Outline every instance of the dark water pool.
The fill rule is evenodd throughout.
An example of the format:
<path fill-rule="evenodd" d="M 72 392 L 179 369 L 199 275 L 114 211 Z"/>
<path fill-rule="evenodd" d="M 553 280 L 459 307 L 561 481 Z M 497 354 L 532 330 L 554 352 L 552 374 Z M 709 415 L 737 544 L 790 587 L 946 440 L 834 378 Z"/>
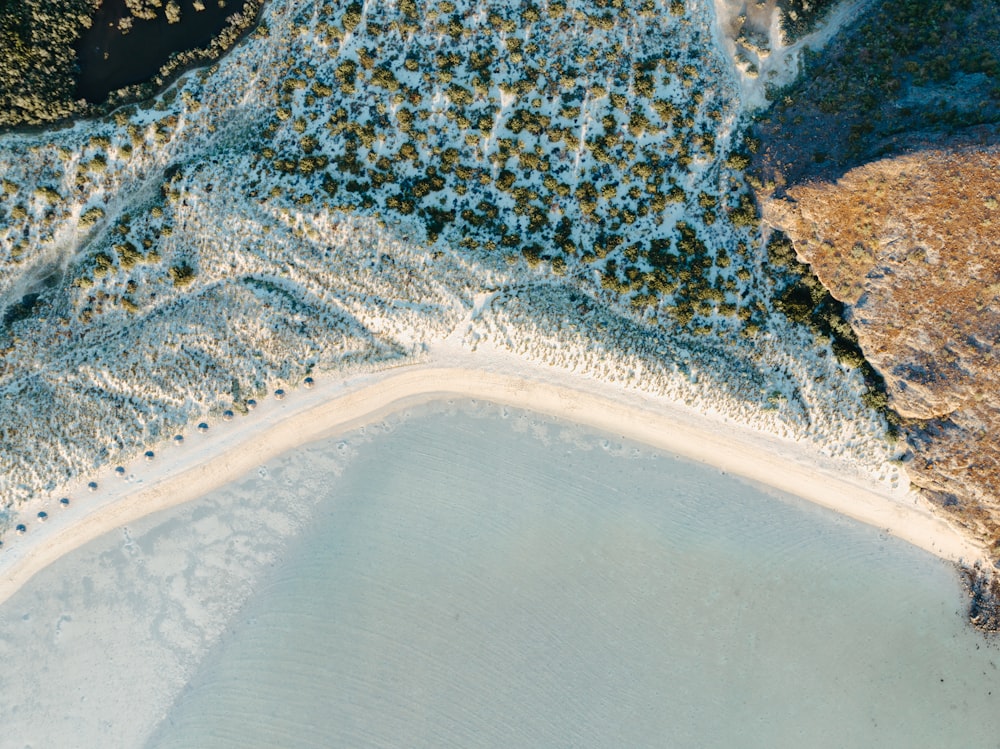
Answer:
<path fill-rule="evenodd" d="M 226 0 L 223 8 L 217 0 L 203 0 L 204 9 L 196 12 L 192 0 L 180 0 L 180 21 L 170 24 L 161 7 L 156 18 L 151 20 L 133 19 L 131 30 L 124 34 L 119 29 L 119 20 L 130 15 L 125 0 L 105 0 L 94 18 L 93 26 L 81 37 L 77 50 L 80 67 L 76 94 L 92 103 L 102 103 L 110 93 L 125 86 L 144 82 L 152 78 L 173 53 L 207 46 L 226 26 L 228 17 L 243 10 L 246 0 Z"/>

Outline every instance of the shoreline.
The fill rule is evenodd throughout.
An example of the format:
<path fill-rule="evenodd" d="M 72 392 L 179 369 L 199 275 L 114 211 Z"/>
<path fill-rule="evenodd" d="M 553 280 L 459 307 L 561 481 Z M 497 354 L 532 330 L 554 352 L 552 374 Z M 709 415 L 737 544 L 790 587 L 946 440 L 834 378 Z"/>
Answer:
<path fill-rule="evenodd" d="M 896 497 L 845 472 L 843 465 L 824 460 L 801 445 L 691 411 L 662 399 L 520 359 L 461 352 L 376 372 L 319 382 L 312 390 L 293 388 L 281 402 L 269 396 L 249 415 L 211 424 L 208 435 L 200 435 L 189 426 L 183 447 L 161 443 L 151 464 L 139 457 L 126 466 L 126 479 L 115 478 L 110 465 L 101 470 L 98 490 L 86 494 L 86 479 L 70 486 L 71 506 L 60 510 L 56 496 L 27 503 L 18 510 L 18 519 L 29 527 L 23 537 L 9 536 L 0 552 L 0 604 L 7 600 L 42 569 L 87 542 L 145 516 L 198 498 L 235 480 L 268 461 L 305 444 L 347 432 L 406 408 L 454 397 L 486 400 L 560 418 L 643 444 L 808 501 L 883 530 L 949 562 L 972 562 L 986 557 L 983 551 L 910 493 Z M 45 524 L 34 519 L 40 510 L 49 513 Z"/>

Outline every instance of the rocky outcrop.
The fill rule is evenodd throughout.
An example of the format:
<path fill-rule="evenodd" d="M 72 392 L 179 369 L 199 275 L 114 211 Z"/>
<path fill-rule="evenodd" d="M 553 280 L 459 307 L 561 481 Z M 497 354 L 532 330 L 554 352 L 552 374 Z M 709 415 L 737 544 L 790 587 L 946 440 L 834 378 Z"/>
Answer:
<path fill-rule="evenodd" d="M 891 407 L 899 413 L 914 457 L 907 466 L 912 482 L 955 515 L 976 536 L 994 545 L 1000 540 L 1000 149 L 981 148 L 970 150 L 932 150 L 873 162 L 849 171 L 835 183 L 809 183 L 788 188 L 782 197 L 763 200 L 764 221 L 788 233 L 802 262 L 807 262 L 834 297 L 845 303 L 849 320 L 869 361 L 884 376 Z"/>

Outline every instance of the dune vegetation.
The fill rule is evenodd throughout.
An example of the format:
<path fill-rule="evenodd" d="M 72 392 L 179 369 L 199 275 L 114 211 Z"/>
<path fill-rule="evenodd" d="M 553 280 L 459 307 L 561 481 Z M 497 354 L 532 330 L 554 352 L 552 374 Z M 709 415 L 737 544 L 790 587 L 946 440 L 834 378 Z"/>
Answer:
<path fill-rule="evenodd" d="M 425 358 L 446 340 L 477 350 L 493 347 L 651 392 L 795 439 L 804 439 L 877 479 L 892 481 L 885 418 L 865 404 L 866 383 L 852 352 L 781 310 L 787 270 L 774 271 L 745 172 L 759 143 L 744 137 L 745 118 L 731 64 L 714 40 L 711 8 L 702 3 L 549 0 L 515 6 L 478 0 L 380 3 L 339 1 L 267 4 L 257 29 L 211 67 L 187 73 L 159 96 L 59 131 L 5 135 L 1 141 L 0 258 L 0 304 L 13 312 L 1 331 L 0 390 L 10 406 L 0 413 L 0 432 L 12 449 L 0 456 L 3 493 L 10 505 L 158 443 L 189 423 L 206 420 L 314 372 L 341 373 Z"/>

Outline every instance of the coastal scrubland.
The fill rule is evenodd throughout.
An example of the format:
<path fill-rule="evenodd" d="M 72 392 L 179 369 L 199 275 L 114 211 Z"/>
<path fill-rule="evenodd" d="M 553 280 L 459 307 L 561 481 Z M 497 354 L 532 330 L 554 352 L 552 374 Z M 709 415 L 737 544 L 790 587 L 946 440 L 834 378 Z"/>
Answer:
<path fill-rule="evenodd" d="M 781 14 L 779 23 L 783 33 L 788 41 L 792 42 L 806 35 L 815 29 L 817 23 L 823 20 L 826 15 L 838 4 L 838 0 L 776 0 L 775 7 L 780 10 Z"/>
<path fill-rule="evenodd" d="M 995 0 L 942 3 L 907 0 L 900 2 L 879 2 L 867 10 L 839 37 L 839 43 L 805 56 L 803 74 L 789 87 L 771 92 L 774 105 L 756 118 L 755 133 L 765 145 L 754 158 L 762 188 L 777 189 L 812 179 L 834 179 L 847 169 L 883 156 L 920 150 L 937 142 L 996 142 L 996 127 L 1000 120 L 1000 5 Z"/>
<path fill-rule="evenodd" d="M 745 171 L 758 144 L 743 136 L 743 112 L 733 71 L 713 37 L 711 8 L 698 2 L 541 2 L 517 7 L 485 2 L 387 3 L 269 3 L 257 29 L 216 65 L 186 75 L 158 97 L 56 132 L 5 135 L 0 143 L 4 179 L 0 209 L 0 300 L 4 311 L 2 372 L 3 497 L 7 507 L 153 445 L 191 422 L 216 415 L 312 373 L 341 373 L 419 359 L 452 334 L 471 348 L 493 346 L 639 388 L 794 439 L 805 440 L 873 477 L 891 481 L 886 459 L 896 455 L 885 418 L 865 401 L 870 390 L 856 356 L 832 328 L 798 322 L 786 288 L 798 275 L 774 270 Z"/>

